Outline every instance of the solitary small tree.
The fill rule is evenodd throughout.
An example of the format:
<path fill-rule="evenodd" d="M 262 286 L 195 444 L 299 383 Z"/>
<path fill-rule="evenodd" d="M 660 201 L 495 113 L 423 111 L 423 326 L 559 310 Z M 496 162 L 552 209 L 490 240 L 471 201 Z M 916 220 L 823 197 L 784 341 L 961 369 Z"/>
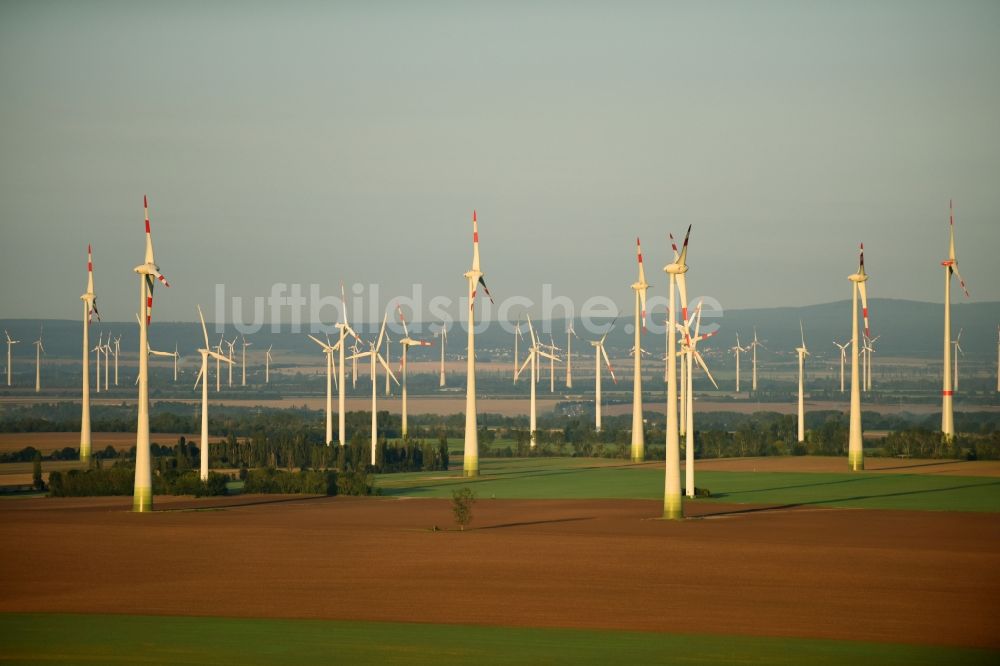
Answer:
<path fill-rule="evenodd" d="M 36 451 L 33 458 L 33 487 L 37 490 L 44 490 L 45 486 L 42 475 L 41 458 L 40 452 Z"/>
<path fill-rule="evenodd" d="M 472 520 L 472 506 L 476 499 L 475 491 L 468 487 L 463 487 L 460 489 L 452 490 L 452 498 L 453 502 L 452 506 L 455 522 L 459 525 L 460 530 L 464 531 L 464 527 Z"/>

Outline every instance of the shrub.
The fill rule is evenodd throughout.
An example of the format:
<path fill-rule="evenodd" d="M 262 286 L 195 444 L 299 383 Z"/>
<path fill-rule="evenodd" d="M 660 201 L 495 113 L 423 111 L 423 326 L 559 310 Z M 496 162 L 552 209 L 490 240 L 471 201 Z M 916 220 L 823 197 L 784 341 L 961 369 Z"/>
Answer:
<path fill-rule="evenodd" d="M 336 495 L 338 488 L 338 476 L 335 471 L 327 470 L 316 470 L 292 472 L 270 468 L 248 470 L 244 484 L 244 493 L 281 494 L 307 494 Z"/>

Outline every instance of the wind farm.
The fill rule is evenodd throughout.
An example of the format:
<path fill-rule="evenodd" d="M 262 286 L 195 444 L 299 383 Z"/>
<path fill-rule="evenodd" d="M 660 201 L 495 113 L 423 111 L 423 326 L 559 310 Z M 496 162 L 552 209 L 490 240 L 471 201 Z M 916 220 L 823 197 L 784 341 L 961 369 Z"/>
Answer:
<path fill-rule="evenodd" d="M 1000 581 L 1000 278 L 995 173 L 1000 173 L 998 7 L 990 3 L 677 5 L 425 4 L 238 7 L 130 5 L 114 1 L 61 8 L 13 2 L 0 20 L 4 128 L 0 308 L 6 362 L 0 394 L 0 529 L 4 531 L 0 628 L 4 658 L 13 662 L 463 664 L 473 663 L 972 664 L 1000 662 Z"/>

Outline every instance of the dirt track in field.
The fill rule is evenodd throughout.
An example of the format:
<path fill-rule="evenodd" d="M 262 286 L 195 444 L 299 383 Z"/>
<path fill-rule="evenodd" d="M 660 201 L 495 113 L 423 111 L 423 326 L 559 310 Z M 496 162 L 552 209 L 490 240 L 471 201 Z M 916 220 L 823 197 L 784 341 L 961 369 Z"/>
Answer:
<path fill-rule="evenodd" d="M 831 456 L 770 456 L 761 457 L 702 459 L 697 461 L 697 470 L 702 471 L 748 472 L 847 473 L 847 458 Z M 893 474 L 920 474 L 954 476 L 1000 477 L 1000 461 L 978 461 L 931 459 L 866 457 L 864 463 L 865 471 Z M 645 464 L 662 469 L 663 462 L 652 462 Z"/>
<path fill-rule="evenodd" d="M 828 509 L 780 509 L 688 503 L 688 513 L 708 516 L 678 523 L 651 519 L 661 513 L 660 502 L 488 500 L 476 502 L 472 531 L 430 531 L 432 525 L 452 528 L 450 501 L 365 498 L 285 498 L 248 496 L 202 500 L 158 498 L 154 515 L 128 513 L 130 498 L 11 500 L 0 503 L 0 611 L 52 611 L 346 619 L 573 627 L 807 637 L 1000 647 L 1000 518 L 994 514 Z M 195 507 L 219 509 L 208 511 L 172 510 Z"/>

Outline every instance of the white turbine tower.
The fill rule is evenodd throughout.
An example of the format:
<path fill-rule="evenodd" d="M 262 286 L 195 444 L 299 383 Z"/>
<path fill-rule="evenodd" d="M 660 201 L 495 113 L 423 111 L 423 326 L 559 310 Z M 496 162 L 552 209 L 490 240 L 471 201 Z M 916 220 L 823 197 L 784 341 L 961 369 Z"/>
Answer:
<path fill-rule="evenodd" d="M 327 446 L 331 445 L 333 440 L 332 429 L 332 385 L 335 380 L 334 374 L 336 371 L 333 356 L 334 352 L 342 347 L 342 340 L 333 345 L 328 342 L 323 342 L 310 334 L 308 337 L 321 347 L 326 357 L 326 406 L 325 439 Z M 338 382 L 338 389 L 341 387 Z"/>
<path fill-rule="evenodd" d="M 91 454 L 90 390 L 89 379 L 89 327 L 95 314 L 100 321 L 100 315 L 96 306 L 96 296 L 94 292 L 93 263 L 91 246 L 88 244 L 88 274 L 87 291 L 80 297 L 84 304 L 83 323 L 82 385 L 82 405 L 80 451 L 80 460 L 85 463 L 89 462 Z"/>
<path fill-rule="evenodd" d="M 404 440 L 408 434 L 407 380 L 408 370 L 407 371 L 408 351 L 409 347 L 414 346 L 431 346 L 431 342 L 415 339 L 410 337 L 401 308 L 397 304 L 397 310 L 404 333 L 404 337 L 399 341 L 402 347 L 400 366 L 402 376 L 401 395 L 402 411 L 401 432 Z"/>
<path fill-rule="evenodd" d="M 869 389 L 869 382 L 868 363 L 870 347 L 868 336 L 863 336 L 861 343 L 861 359 L 862 381 L 862 390 L 867 393 Z"/>
<path fill-rule="evenodd" d="M 736 366 L 736 393 L 740 393 L 740 357 L 741 353 L 746 351 L 750 348 L 745 348 L 740 346 L 739 336 L 737 331 L 736 338 L 736 345 L 728 350 L 734 354 Z"/>
<path fill-rule="evenodd" d="M 965 355 L 960 345 L 960 340 L 963 329 L 960 329 L 958 336 L 956 338 L 952 343 L 954 345 L 953 362 L 953 388 L 956 392 L 959 387 L 959 371 L 958 358 L 959 354 Z"/>
<path fill-rule="evenodd" d="M 387 364 L 390 363 L 391 359 L 390 354 L 392 341 L 388 330 L 385 335 L 385 357 Z M 388 398 L 391 394 L 390 378 L 387 373 L 385 376 L 385 394 Z"/>
<path fill-rule="evenodd" d="M 225 344 L 229 347 L 228 356 L 230 362 L 228 365 L 228 387 L 232 389 L 232 371 L 234 364 L 233 360 L 235 343 L 237 342 L 238 338 L 234 337 L 232 341 L 225 341 Z"/>
<path fill-rule="evenodd" d="M 754 328 L 754 339 L 748 346 L 752 352 L 752 391 L 756 392 L 757 388 L 757 348 L 765 346 L 758 340 L 755 326 Z"/>
<path fill-rule="evenodd" d="M 107 340 L 100 349 L 104 356 L 104 387 L 106 393 L 109 389 L 109 373 L 110 365 L 109 358 L 111 350 L 111 335 L 109 331 L 109 335 Z"/>
<path fill-rule="evenodd" d="M 635 293 L 634 338 L 633 383 L 632 433 L 631 438 L 631 462 L 636 463 L 644 461 L 644 432 L 641 367 L 641 344 L 640 335 L 646 328 L 646 293 L 650 285 L 646 282 L 640 240 L 638 236 L 636 239 L 638 278 L 631 286 Z"/>
<path fill-rule="evenodd" d="M 465 418 L 463 474 L 467 477 L 479 476 L 478 437 L 478 424 L 476 406 L 475 345 L 475 318 L 474 303 L 478 285 L 482 285 L 484 291 L 492 304 L 493 300 L 487 287 L 480 265 L 479 243 L 477 215 L 474 209 L 473 216 L 473 255 L 471 268 L 464 275 L 468 283 L 469 315 L 468 319 L 467 356 L 467 388 Z"/>
<path fill-rule="evenodd" d="M 121 336 L 117 336 L 114 340 L 114 347 L 115 369 L 114 375 L 115 379 L 114 381 L 116 386 L 118 386 L 119 380 L 119 372 L 118 374 Z"/>
<path fill-rule="evenodd" d="M 679 440 L 677 402 L 677 393 L 676 352 L 677 347 L 676 328 L 676 300 L 675 287 L 680 293 L 680 304 L 683 323 L 687 321 L 687 298 L 685 274 L 688 270 L 686 259 L 691 228 L 690 225 L 679 253 L 671 235 L 671 239 L 675 255 L 673 262 L 665 266 L 664 270 L 669 276 L 669 318 L 667 328 L 667 368 L 665 485 L 663 518 L 675 520 L 684 519 L 680 483 Z"/>
<path fill-rule="evenodd" d="M 543 351 L 531 323 L 530 317 L 527 318 L 531 343 L 528 352 L 528 356 L 524 362 L 518 369 L 515 380 L 529 363 L 531 367 L 530 406 L 530 417 L 529 421 L 530 433 L 530 446 L 533 450 L 537 444 L 536 432 L 537 428 L 536 387 L 536 380 L 538 373 L 539 356 L 547 358 L 552 362 L 556 360 L 554 355 Z"/>
<path fill-rule="evenodd" d="M 379 351 L 384 337 L 387 318 L 387 312 L 383 319 L 382 326 L 376 343 L 369 343 L 370 347 L 369 351 L 359 353 L 353 356 L 360 358 L 368 357 L 370 361 L 370 369 L 372 392 L 371 438 L 371 466 L 376 465 L 377 439 L 377 363 L 381 364 L 385 370 L 397 384 L 399 383 L 385 359 Z"/>
<path fill-rule="evenodd" d="M 687 427 L 685 433 L 685 453 L 686 495 L 690 498 L 695 497 L 694 462 L 694 418 L 693 373 L 695 360 L 700 366 L 717 390 L 718 387 L 697 347 L 697 343 L 712 336 L 716 333 L 699 334 L 702 309 L 702 304 L 700 300 L 694 317 L 695 323 L 694 335 L 692 336 L 686 324 L 680 329 L 684 333 L 685 340 L 679 353 L 683 355 L 682 363 L 687 366 L 685 385 L 681 389 L 682 393 L 686 395 L 685 406 Z"/>
<path fill-rule="evenodd" d="M 221 354 L 211 350 L 209 343 L 206 326 L 200 305 L 197 306 L 205 344 L 203 348 L 198 349 L 202 359 L 200 369 L 195 384 L 196 390 L 200 381 L 202 386 L 201 432 L 200 449 L 200 478 L 203 482 L 208 480 L 209 445 L 208 434 L 208 357 L 213 357 L 219 362 L 232 363 L 229 359 Z"/>
<path fill-rule="evenodd" d="M 95 352 L 95 360 L 96 366 L 95 379 L 96 393 L 101 393 L 101 357 L 103 345 L 103 330 L 99 335 L 99 340 L 95 347 L 89 351 Z"/>
<path fill-rule="evenodd" d="M 439 333 L 441 349 L 440 356 L 439 387 L 446 387 L 445 359 L 445 352 L 447 341 L 447 328 L 443 322 L 442 323 Z"/>
<path fill-rule="evenodd" d="M 340 367 L 337 372 L 338 381 L 337 386 L 337 436 L 341 446 L 347 445 L 344 391 L 345 387 L 344 370 L 345 365 L 344 352 L 347 345 L 347 334 L 354 336 L 354 353 L 358 353 L 358 344 L 362 340 L 347 321 L 347 297 L 344 292 L 344 283 L 340 282 L 340 303 L 344 320 L 337 323 L 337 328 L 340 332 L 340 338 L 335 346 L 340 356 Z M 354 382 L 358 381 L 358 360 L 354 358 Z"/>
<path fill-rule="evenodd" d="M 604 343 L 608 335 L 613 328 L 617 318 L 614 319 L 600 340 L 590 342 L 595 349 L 595 431 L 600 432 L 602 429 L 602 392 L 601 361 L 603 357 L 614 383 L 618 384 L 604 347 Z"/>
<path fill-rule="evenodd" d="M 41 354 L 44 353 L 44 349 L 42 341 L 42 328 L 40 328 L 39 338 L 33 343 L 36 347 L 36 381 L 35 392 L 40 394 L 41 388 L 40 370 L 41 364 Z"/>
<path fill-rule="evenodd" d="M 269 371 L 271 360 L 271 350 L 273 345 L 268 347 L 265 353 L 265 384 L 269 384 Z"/>
<path fill-rule="evenodd" d="M 953 398 L 954 390 L 952 385 L 950 357 L 951 331 L 951 300 L 950 296 L 951 274 L 955 274 L 967 298 L 969 294 L 964 281 L 958 270 L 955 248 L 954 233 L 954 218 L 952 202 L 949 200 L 949 258 L 940 263 L 945 269 L 944 331 L 944 346 L 942 404 L 942 431 L 946 439 L 950 441 L 954 436 Z"/>
<path fill-rule="evenodd" d="M 246 387 L 246 351 L 247 347 L 252 346 L 253 343 L 247 342 L 245 336 L 242 336 L 242 348 L 241 365 L 242 373 L 241 386 Z"/>
<path fill-rule="evenodd" d="M 520 327 L 520 322 L 519 319 L 514 331 L 514 353 L 513 357 L 514 361 L 513 383 L 516 384 L 519 376 L 520 363 L 519 358 L 519 341 L 524 339 Z"/>
<path fill-rule="evenodd" d="M 216 358 L 216 392 L 219 393 L 221 386 L 221 378 L 220 359 Z M 220 339 L 218 343 L 215 348 L 216 353 L 223 356 L 223 351 L 222 347 L 224 340 L 223 335 L 220 335 Z"/>
<path fill-rule="evenodd" d="M 798 425 L 797 432 L 798 442 L 804 442 L 805 437 L 804 398 L 804 359 L 809 353 L 804 340 L 804 328 L 800 319 L 800 326 L 801 346 L 795 349 L 797 354 L 799 370 L 798 385 Z"/>
<path fill-rule="evenodd" d="M 550 371 L 550 393 L 554 393 L 554 366 L 557 352 L 562 350 L 555 346 L 553 337 L 550 332 L 550 344 L 545 346 L 549 349 Z"/>
<path fill-rule="evenodd" d="M 866 282 L 869 278 L 865 272 L 864 263 L 864 249 L 862 243 L 859 250 L 859 268 L 857 273 L 847 276 L 852 283 L 852 336 L 851 345 L 852 349 L 851 380 L 851 399 L 849 441 L 849 468 L 854 471 L 864 470 L 864 465 L 861 411 L 860 382 L 858 362 L 859 358 L 858 321 L 858 299 L 860 294 L 864 324 L 864 333 L 867 338 L 870 331 L 869 327 Z"/>
<path fill-rule="evenodd" d="M 357 365 L 357 355 L 362 351 L 361 339 L 357 338 L 351 348 L 352 354 L 352 375 L 352 388 L 356 390 L 357 376 L 358 378 Z"/>
<path fill-rule="evenodd" d="M 874 336 L 876 337 L 866 338 L 864 350 L 867 354 L 867 362 L 865 368 L 865 375 L 866 391 L 870 391 L 872 387 L 873 356 L 874 350 L 874 344 L 880 336 Z"/>
<path fill-rule="evenodd" d="M 133 502 L 133 510 L 137 512 L 151 511 L 153 506 L 149 430 L 148 367 L 148 326 L 150 325 L 155 281 L 159 280 L 164 286 L 169 287 L 168 282 L 160 272 L 155 260 L 151 238 L 147 199 L 144 195 L 144 203 L 146 234 L 146 245 L 144 262 L 133 269 L 140 277 L 140 311 L 146 315 L 140 318 L 138 411 L 136 449 L 136 466 Z"/>
<path fill-rule="evenodd" d="M 843 345 L 833 340 L 833 344 L 839 348 L 840 352 L 840 390 L 842 394 L 845 390 L 845 385 L 844 381 L 845 375 L 846 349 L 853 343 L 849 340 Z"/>
<path fill-rule="evenodd" d="M 354 352 L 358 353 L 357 345 L 360 341 L 360 337 L 348 323 L 346 300 L 343 282 L 341 282 L 342 299 L 341 300 L 343 321 L 335 324 L 339 331 L 339 339 L 336 345 L 339 354 L 338 385 L 338 439 L 341 446 L 346 446 L 345 371 L 345 359 L 346 337 L 349 334 L 355 338 L 355 347 Z M 354 371 L 353 376 L 355 383 L 357 375 L 356 359 L 354 359 Z"/>
<path fill-rule="evenodd" d="M 573 323 L 571 319 L 567 331 L 566 378 L 566 388 L 570 390 L 573 386 L 572 379 L 572 338 L 575 337 L 579 338 L 574 329 Z"/>
<path fill-rule="evenodd" d="M 5 333 L 7 348 L 7 385 L 9 388 L 12 384 L 12 355 L 11 350 L 13 345 L 21 342 L 12 338 L 5 329 L 4 333 Z"/>

